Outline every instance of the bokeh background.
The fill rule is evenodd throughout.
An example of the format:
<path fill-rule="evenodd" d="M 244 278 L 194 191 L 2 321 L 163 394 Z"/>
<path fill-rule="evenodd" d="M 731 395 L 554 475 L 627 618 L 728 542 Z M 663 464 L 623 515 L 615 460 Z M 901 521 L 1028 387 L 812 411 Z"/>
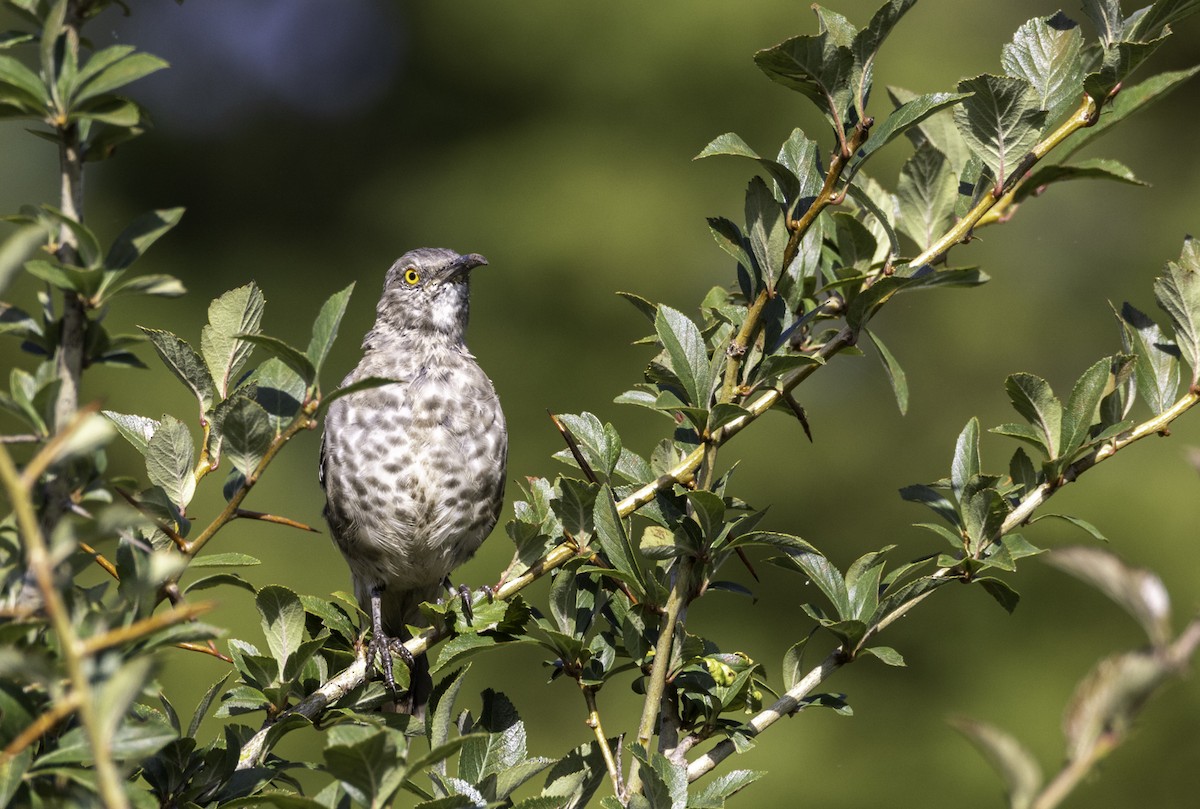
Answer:
<path fill-rule="evenodd" d="M 331 383 L 354 364 L 387 265 L 411 246 L 442 245 L 487 254 L 492 265 L 476 275 L 470 342 L 503 398 L 511 433 L 510 490 L 526 475 L 553 475 L 560 441 L 544 413 L 591 411 L 618 426 L 630 447 L 647 454 L 666 422 L 610 401 L 640 376 L 648 350 L 630 344 L 647 330 L 642 317 L 612 293 L 622 288 L 691 311 L 708 287 L 729 281 L 732 267 L 707 234 L 705 215 L 740 217 L 749 163 L 690 159 L 712 138 L 731 129 L 769 155 L 796 125 L 829 148 L 826 126 L 800 97 L 769 81 L 752 64 L 753 51 L 816 28 L 808 3 L 792 1 L 603 4 L 275 0 L 134 3 L 131 19 L 111 11 L 89 28 L 97 46 L 125 41 L 169 59 L 172 69 L 134 85 L 157 127 L 88 174 L 87 221 L 108 239 L 142 209 L 186 205 L 183 224 L 151 251 L 141 270 L 176 274 L 189 286 L 187 298 L 115 308 L 109 320 L 121 332 L 143 323 L 197 340 L 209 298 L 253 279 L 266 290 L 266 331 L 303 346 L 320 300 L 351 281 L 359 283 L 329 368 Z M 1092 145 L 1088 153 L 1125 160 L 1153 189 L 1087 182 L 1059 186 L 954 255 L 956 263 L 980 263 L 995 279 L 984 288 L 903 296 L 875 324 L 910 375 L 911 411 L 902 418 L 876 358 L 840 358 L 801 390 L 817 441 L 810 446 L 793 420 L 771 415 L 722 451 L 722 462 L 741 461 L 734 490 L 758 506 L 773 505 L 768 524 L 814 542 L 840 564 L 888 543 L 897 562 L 938 548 L 938 539 L 910 526 L 928 514 L 896 496 L 899 487 L 945 475 L 956 434 L 973 414 L 987 427 L 1012 419 L 1001 383 L 1011 371 L 1038 372 L 1064 394 L 1084 367 L 1120 347 L 1110 302 L 1155 311 L 1150 282 L 1200 220 L 1200 155 L 1195 134 L 1199 80 Z M 1024 599 L 1011 617 L 975 587 L 942 590 L 885 635 L 909 662 L 898 670 L 868 660 L 839 673 L 827 687 L 848 694 L 855 716 L 810 711 L 773 728 L 755 750 L 725 765 L 768 770 L 740 805 L 961 807 L 1002 805 L 1000 782 L 945 718 L 968 714 L 1018 734 L 1051 771 L 1061 757 L 1060 715 L 1076 683 L 1098 658 L 1143 642 L 1134 623 L 1101 596 L 1032 559 L 1014 580 Z M 1186 452 L 1200 441 L 1200 416 L 1188 416 L 1169 441 L 1146 441 L 1055 497 L 1049 510 L 1082 516 L 1100 527 L 1122 557 L 1163 575 L 1181 625 L 1200 602 L 1200 482 Z M 1052 2 L 924 0 L 903 20 L 878 59 L 874 112 L 886 113 L 885 83 L 923 92 L 951 89 L 959 78 L 999 69 L 1000 47 L 1023 20 L 1057 10 Z M 1070 807 L 1191 806 L 1200 787 L 1200 690 L 1194 680 L 1173 686 L 1151 704 L 1130 740 L 1071 798 Z M 808 631 L 798 579 L 759 563 L 758 601 L 717 593 L 693 608 L 690 627 L 766 663 L 776 684 L 783 650 Z M 549 684 L 539 653 L 515 648 L 478 660 L 466 693 L 494 685 L 510 694 L 530 725 L 531 753 L 552 756 L 588 738 L 582 702 L 569 683 Z M 327 538 L 254 523 L 225 529 L 213 550 L 250 552 L 264 561 L 248 578 L 322 595 L 348 586 L 346 570 Z M 290 445 L 246 505 L 317 525 L 321 522 L 316 433 Z M 117 411 L 191 416 L 190 397 L 144 348 L 151 371 L 97 370 L 85 393 Z M 55 157 L 50 147 L 11 123 L 0 127 L 0 211 L 55 198 Z M 219 660 L 181 653 L 170 660 L 161 679 L 185 707 L 225 671 Z M 1200 26 L 1183 24 L 1142 74 L 1200 63 Z M 472 584 L 495 581 L 512 550 L 502 526 L 458 578 Z M 261 639 L 251 596 L 227 590 L 215 619 L 239 638 Z M 616 685 L 600 695 L 609 731 L 634 729 L 638 702 Z M 1027 534 L 1047 546 L 1093 541 L 1065 524 L 1048 520 Z M 902 141 L 878 156 L 872 175 L 891 186 L 908 149 Z M 986 436 L 985 467 L 1005 469 L 1011 444 Z M 830 0 L 829 6 L 864 24 L 876 4 Z M 218 481 L 193 504 L 201 520 L 221 506 Z M 136 454 L 116 446 L 113 465 L 139 474 Z M 319 743 L 314 734 L 285 744 L 282 754 Z M 4 364 L 28 363 L 4 344 Z M 529 595 L 544 604 L 545 582 Z"/>

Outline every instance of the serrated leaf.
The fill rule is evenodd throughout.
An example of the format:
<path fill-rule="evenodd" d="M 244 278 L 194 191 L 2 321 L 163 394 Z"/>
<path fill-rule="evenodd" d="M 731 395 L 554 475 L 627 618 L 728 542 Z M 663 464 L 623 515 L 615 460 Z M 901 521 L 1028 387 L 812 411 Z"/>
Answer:
<path fill-rule="evenodd" d="M 220 428 L 223 439 L 223 453 L 248 479 L 255 471 L 270 447 L 275 434 L 268 413 L 253 399 L 239 398 L 229 409 L 222 420 Z"/>
<path fill-rule="evenodd" d="M 695 323 L 682 313 L 664 305 L 660 305 L 655 322 L 656 332 L 672 363 L 672 369 L 690 400 L 686 403 L 707 410 L 712 385 L 709 359 L 704 339 Z"/>
<path fill-rule="evenodd" d="M 257 333 L 265 304 L 265 300 L 258 286 L 252 282 L 222 294 L 210 304 L 208 311 L 208 324 L 203 328 L 201 338 L 201 351 L 217 391 L 223 399 L 229 394 L 232 384 L 254 348 L 247 341 L 237 338 L 239 334 Z"/>
<path fill-rule="evenodd" d="M 927 248 L 943 234 L 953 219 L 958 190 L 956 177 L 946 157 L 927 141 L 917 148 L 902 168 L 897 189 L 897 227 L 923 250 Z"/>
<path fill-rule="evenodd" d="M 896 399 L 901 415 L 905 415 L 907 411 L 909 396 L 906 374 L 898 361 L 878 336 L 873 332 L 864 327 L 863 331 L 868 335 L 877 351 Z"/>
<path fill-rule="evenodd" d="M 1161 414 L 1173 404 L 1179 388 L 1180 376 L 1179 362 L 1180 352 L 1174 341 L 1168 338 L 1151 318 L 1126 302 L 1122 306 L 1118 316 L 1122 323 L 1123 349 L 1135 355 L 1135 381 L 1138 393 L 1155 415 Z"/>
<path fill-rule="evenodd" d="M 344 289 L 330 296 L 323 304 L 313 325 L 313 332 L 305 354 L 318 374 L 336 338 L 339 327 L 354 287 L 354 282 Z"/>
<path fill-rule="evenodd" d="M 754 258 L 768 290 L 773 290 L 778 279 L 783 270 L 783 258 L 788 237 L 782 208 L 762 178 L 755 176 L 750 182 L 747 188 L 745 200 L 745 211 L 747 235 Z"/>
<path fill-rule="evenodd" d="M 622 520 L 616 508 L 612 490 L 607 486 L 603 486 L 596 499 L 594 510 L 594 522 L 597 541 L 607 560 L 617 571 L 631 577 L 635 585 L 635 596 L 644 597 L 646 586 Z"/>
<path fill-rule="evenodd" d="M 715 777 L 711 780 L 697 793 L 688 797 L 688 809 L 723 809 L 727 799 L 767 774 L 763 771 L 743 770 L 735 770 Z"/>
<path fill-rule="evenodd" d="M 215 400 L 215 389 L 213 381 L 202 358 L 189 343 L 171 332 L 139 326 L 140 330 L 147 336 L 159 357 L 172 373 L 190 389 L 197 399 L 201 415 L 211 410 Z"/>
<path fill-rule="evenodd" d="M 186 425 L 169 415 L 164 415 L 148 444 L 145 454 L 147 475 L 151 483 L 161 487 L 174 505 L 184 512 L 195 491 L 196 481 L 192 471 L 195 459 L 195 451 L 193 439 Z"/>
<path fill-rule="evenodd" d="M 968 484 L 981 474 L 981 462 L 979 446 L 979 424 L 977 419 L 972 417 L 959 435 L 956 443 L 951 472 L 951 485 L 956 499 L 961 499 Z"/>
<path fill-rule="evenodd" d="M 1086 371 L 1077 381 L 1062 413 L 1060 440 L 1058 455 L 1064 459 L 1070 458 L 1086 440 L 1090 427 L 1096 421 L 1098 408 L 1108 382 L 1113 359 L 1109 357 L 1098 361 Z"/>
<path fill-rule="evenodd" d="M 1008 376 L 1005 386 L 1011 402 L 1018 413 L 1034 426 L 1043 440 L 1043 445 L 1052 457 L 1057 457 L 1057 452 L 1061 444 L 1060 440 L 1062 417 L 1062 406 L 1047 383 L 1041 378 L 1029 373 L 1019 373 Z"/>
<path fill-rule="evenodd" d="M 984 74 L 958 82 L 957 91 L 973 93 L 954 109 L 955 124 L 971 149 L 994 174 L 997 187 L 1003 187 L 1023 159 L 1037 142 L 1046 117 L 1046 111 L 1039 109 L 1032 86 L 1025 79 Z"/>
<path fill-rule="evenodd" d="M 769 78 L 802 94 L 811 100 L 833 121 L 845 126 L 844 116 L 851 102 L 850 76 L 854 66 L 854 54 L 847 45 L 838 45 L 827 32 L 814 36 L 797 36 L 771 48 L 758 51 L 754 57 L 755 63 Z"/>
<path fill-rule="evenodd" d="M 13 100 L 17 100 L 32 113 L 48 108 L 51 102 L 47 89 L 38 76 L 21 62 L 13 57 L 6 55 L 0 54 L 0 83 L 7 84 L 20 94 Z"/>
<path fill-rule="evenodd" d="M 1084 71 L 1082 55 L 1083 38 L 1078 25 L 1060 11 L 1049 17 L 1031 19 L 1015 31 L 1012 42 L 1003 46 L 1001 64 L 1008 75 L 1025 79 L 1033 88 L 1039 108 L 1048 111 L 1051 119 L 1057 119 L 1066 105 L 1075 103 L 1080 94 Z"/>
<path fill-rule="evenodd" d="M 304 352 L 277 338 L 261 334 L 243 333 L 238 336 L 241 341 L 263 348 L 286 365 L 303 379 L 307 386 L 311 386 L 316 378 L 316 369 Z"/>
<path fill-rule="evenodd" d="M 853 162 L 848 170 L 848 176 L 854 177 L 868 157 L 899 135 L 916 126 L 922 125 L 938 112 L 961 102 L 968 97 L 969 93 L 951 93 L 941 92 L 927 94 L 910 98 L 897 106 L 883 121 L 872 128 L 870 136 L 858 153 L 857 159 Z M 935 142 L 935 146 L 946 154 L 945 147 Z"/>
<path fill-rule="evenodd" d="M 184 212 L 183 207 L 151 211 L 143 214 L 134 219 L 117 237 L 110 248 L 104 262 L 105 268 L 109 270 L 125 269 L 141 256 L 156 241 L 168 232 L 178 223 Z"/>
<path fill-rule="evenodd" d="M 300 648 L 302 642 L 305 622 L 303 605 L 298 596 L 289 589 L 276 585 L 268 585 L 259 591 L 255 603 L 260 615 L 260 622 L 273 658 L 277 662 L 280 673 L 284 670 L 290 657 Z"/>
<path fill-rule="evenodd" d="M 1042 771 L 1033 755 L 1012 736 L 990 725 L 970 719 L 959 718 L 950 721 L 952 725 L 971 741 L 1003 780 L 1011 809 L 1028 809 L 1043 783 Z"/>
<path fill-rule="evenodd" d="M 1160 100 L 1200 71 L 1200 66 L 1182 70 L 1165 72 L 1151 77 L 1136 85 L 1122 87 L 1121 91 L 1102 108 L 1100 117 L 1093 126 L 1080 129 L 1070 136 L 1057 150 L 1064 157 L 1072 154 L 1136 112 L 1147 107 Z"/>
<path fill-rule="evenodd" d="M 785 200 L 793 200 L 798 195 L 800 184 L 798 178 L 789 167 L 779 162 L 761 157 L 737 134 L 731 132 L 717 137 L 704 148 L 694 159 L 699 159 L 720 155 L 743 157 L 756 161 L 779 187 Z"/>
<path fill-rule="evenodd" d="M 1103 49 L 1101 63 L 1099 69 L 1086 75 L 1083 84 L 1084 89 L 1097 105 L 1103 105 L 1109 97 L 1162 43 L 1166 35 L 1159 38 L 1147 41 L 1119 41 Z"/>
<path fill-rule="evenodd" d="M 161 423 L 156 420 L 135 414 L 123 414 L 105 410 L 101 413 L 112 422 L 119 432 L 141 455 L 145 456 L 149 447 L 149 443 Z"/>
<path fill-rule="evenodd" d="M 472 783 L 478 783 L 488 776 L 496 774 L 523 761 L 527 756 L 525 727 L 511 701 L 503 694 L 486 688 L 482 694 L 482 707 L 471 738 L 463 744 L 459 764 L 459 776 Z"/>
<path fill-rule="evenodd" d="M 1014 201 L 1019 202 L 1036 193 L 1040 193 L 1044 188 L 1052 183 L 1080 179 L 1105 179 L 1138 186 L 1145 186 L 1149 184 L 1137 178 L 1129 168 L 1117 160 L 1099 158 L 1081 161 L 1071 164 L 1042 165 L 1023 181 L 1014 195 Z"/>
<path fill-rule="evenodd" d="M 850 80 L 857 117 L 861 120 L 866 117 L 865 109 L 872 85 L 874 60 L 879 48 L 903 15 L 915 4 L 917 0 L 888 0 L 879 7 L 866 27 L 855 34 L 851 47 L 854 57 Z"/>
<path fill-rule="evenodd" d="M 559 799 L 561 809 L 582 809 L 589 801 L 606 777 L 606 770 L 599 744 L 593 741 L 576 748 L 555 763 L 547 775 L 542 795 Z M 619 748 L 619 739 L 608 739 L 611 749 Z"/>
<path fill-rule="evenodd" d="M 1167 262 L 1167 273 L 1155 281 L 1154 288 L 1157 304 L 1170 316 L 1178 346 L 1192 370 L 1191 384 L 1195 385 L 1200 376 L 1200 248 L 1192 237 L 1188 237 L 1185 241 L 1179 262 Z"/>

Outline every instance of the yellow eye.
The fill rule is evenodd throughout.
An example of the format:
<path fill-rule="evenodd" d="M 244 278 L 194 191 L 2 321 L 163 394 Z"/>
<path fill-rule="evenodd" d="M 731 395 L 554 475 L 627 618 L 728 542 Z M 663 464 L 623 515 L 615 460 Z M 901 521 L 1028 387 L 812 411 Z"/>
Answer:
<path fill-rule="evenodd" d="M 405 282 L 410 286 L 414 286 L 420 282 L 420 274 L 414 268 L 408 268 L 405 272 L 403 277 Z"/>

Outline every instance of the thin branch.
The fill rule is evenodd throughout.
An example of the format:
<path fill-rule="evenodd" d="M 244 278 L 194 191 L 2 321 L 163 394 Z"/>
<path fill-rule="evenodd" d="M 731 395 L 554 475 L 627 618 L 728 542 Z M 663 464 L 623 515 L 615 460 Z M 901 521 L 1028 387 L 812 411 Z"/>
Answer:
<path fill-rule="evenodd" d="M 72 691 L 53 701 L 48 709 L 15 737 L 0 754 L 0 767 L 2 767 L 23 750 L 35 742 L 77 710 L 80 706 L 80 699 L 77 692 Z"/>
<path fill-rule="evenodd" d="M 613 785 L 614 793 L 621 800 L 625 798 L 625 793 L 620 766 L 608 741 L 607 736 L 603 728 L 596 700 L 596 688 L 579 682 L 586 704 L 588 713 L 586 721 L 587 726 L 592 729 Z"/>
<path fill-rule="evenodd" d="M 1125 448 L 1147 436 L 1164 433 L 1171 423 L 1200 401 L 1200 389 L 1191 389 L 1169 409 L 1106 443 L 1068 467 L 1061 480 L 1053 484 L 1043 484 L 1030 491 L 1004 521 L 988 544 L 996 543 L 999 538 L 1023 525 L 1044 502 L 1067 483 L 1073 482 L 1082 474 Z M 853 660 L 840 646 L 772 706 L 759 714 L 746 725 L 752 731 L 750 735 L 757 735 L 785 715 L 794 711 L 800 700 L 841 666 Z M 726 739 L 688 765 L 689 782 L 697 779 L 710 771 L 734 751 L 733 743 Z M 898 607 L 870 628 L 860 645 L 888 627 L 932 593 L 932 589 L 921 593 Z M 1192 649 L 1200 642 L 1200 623 L 1195 623 L 1186 634 Z M 934 574 L 934 578 L 947 578 L 953 574 L 951 568 L 945 568 Z"/>
<path fill-rule="evenodd" d="M 295 528 L 305 531 L 315 533 L 320 533 L 320 531 L 306 524 L 284 517 L 267 513 L 247 510 L 238 508 L 234 511 L 234 518 L 250 519 L 262 521 Z"/>
<path fill-rule="evenodd" d="M 39 587 L 46 613 L 58 637 L 62 656 L 73 691 L 78 700 L 77 712 L 86 731 L 92 751 L 99 792 L 108 806 L 127 806 L 122 780 L 112 757 L 108 739 L 101 728 L 81 645 L 74 633 L 69 612 L 55 583 L 53 565 L 27 490 L 21 487 L 21 477 L 6 447 L 0 445 L 0 478 L 9 499 L 25 549 L 26 561 Z"/>
<path fill-rule="evenodd" d="M 113 563 L 87 543 L 80 541 L 78 544 L 81 550 L 93 557 L 93 560 L 113 578 L 120 582 L 120 576 L 118 571 Z"/>
<path fill-rule="evenodd" d="M 112 488 L 132 506 L 148 519 L 166 536 L 170 539 L 181 552 L 187 548 L 187 541 L 176 531 L 168 525 L 157 518 L 129 492 L 118 486 Z"/>
<path fill-rule="evenodd" d="M 92 655 L 102 650 L 141 639 L 160 630 L 178 623 L 191 620 L 215 608 L 215 602 L 202 602 L 195 604 L 185 604 L 176 606 L 165 612 L 135 622 L 127 626 L 116 628 L 88 638 L 79 644 L 80 652 L 85 655 Z"/>
<path fill-rule="evenodd" d="M 211 643 L 204 645 L 186 642 L 182 642 L 174 644 L 175 648 L 205 654 L 219 659 L 228 664 L 232 664 L 234 662 L 232 658 L 225 655 L 220 652 Z"/>

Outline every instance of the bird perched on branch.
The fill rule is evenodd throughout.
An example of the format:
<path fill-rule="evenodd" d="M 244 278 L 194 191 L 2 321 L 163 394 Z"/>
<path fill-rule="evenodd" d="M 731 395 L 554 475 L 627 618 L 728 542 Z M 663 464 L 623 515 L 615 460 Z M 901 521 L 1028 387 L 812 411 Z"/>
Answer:
<path fill-rule="evenodd" d="M 356 596 L 373 623 L 368 662 L 380 655 L 387 683 L 394 690 L 390 653 L 396 652 L 411 666 L 410 690 L 401 709 L 420 714 L 433 689 L 425 656 L 414 661 L 401 642 L 408 637 L 406 624 L 420 623 L 419 603 L 437 598 L 452 571 L 471 557 L 495 525 L 503 500 L 507 444 L 506 424 L 494 387 L 464 343 L 469 309 L 469 274 L 487 261 L 478 254 L 461 255 L 448 249 L 422 248 L 406 253 L 388 270 L 374 325 L 363 340 L 364 357 L 343 382 L 343 387 L 373 376 L 396 381 L 349 394 L 330 404 L 321 445 L 320 479 L 327 497 L 325 513 L 334 540 L 349 565 Z"/>

